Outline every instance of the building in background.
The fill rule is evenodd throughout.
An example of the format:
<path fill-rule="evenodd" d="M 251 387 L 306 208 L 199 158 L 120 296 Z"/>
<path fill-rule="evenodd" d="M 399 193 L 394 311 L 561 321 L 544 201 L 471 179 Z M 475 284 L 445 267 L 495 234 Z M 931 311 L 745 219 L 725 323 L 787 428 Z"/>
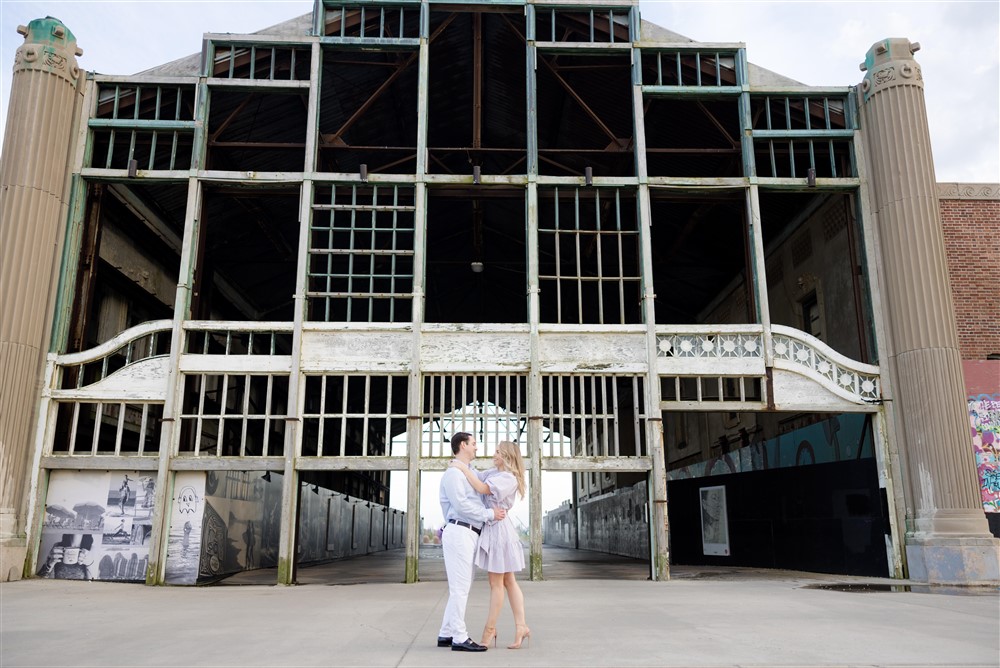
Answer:
<path fill-rule="evenodd" d="M 1000 538 L 1000 317 L 1000 294 L 996 274 L 984 259 L 1000 253 L 1000 184 L 948 184 L 939 184 L 938 194 L 952 289 L 954 297 L 960 350 L 963 364 L 970 428 L 983 505 L 992 534 Z"/>
<path fill-rule="evenodd" d="M 399 579 L 419 579 L 419 474 L 445 468 L 454 431 L 474 431 L 487 457 L 503 438 L 518 441 L 529 465 L 531 576 L 542 578 L 542 539 L 611 552 L 646 551 L 653 579 L 669 578 L 670 563 L 724 563 L 887 575 L 937 583 L 1000 581 L 1000 544 L 989 532 L 972 448 L 958 334 L 914 43 L 894 38 L 872 45 L 860 86 L 809 87 L 750 64 L 741 44 L 701 44 L 641 20 L 635 3 L 347 2 L 323 0 L 312 14 L 251 35 L 207 34 L 202 53 L 131 77 L 80 72 L 73 33 L 54 18 L 31 21 L 18 54 L 2 169 L 3 325 L 3 550 L 5 575 L 88 572 L 93 578 L 185 583 L 270 565 L 284 584 L 309 562 L 406 546 Z M 543 471 L 574 471 L 574 499 L 542 523 Z M 407 472 L 407 512 L 387 508 L 389 473 Z M 983 430 L 980 464 L 996 447 Z"/>

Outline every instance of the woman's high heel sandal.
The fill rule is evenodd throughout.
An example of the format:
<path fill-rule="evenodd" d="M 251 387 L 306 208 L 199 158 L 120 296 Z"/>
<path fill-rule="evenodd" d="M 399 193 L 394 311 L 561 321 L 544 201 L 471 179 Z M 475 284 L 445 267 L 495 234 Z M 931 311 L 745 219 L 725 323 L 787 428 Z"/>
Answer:
<path fill-rule="evenodd" d="M 497 634 L 495 627 L 485 627 L 484 630 L 482 640 L 480 644 L 484 646 L 488 647 L 492 644 L 495 649 L 496 645 Z"/>
<path fill-rule="evenodd" d="M 508 649 L 520 649 L 522 645 L 530 636 L 530 629 L 525 625 L 516 625 L 515 640 L 514 644 L 508 646 Z"/>

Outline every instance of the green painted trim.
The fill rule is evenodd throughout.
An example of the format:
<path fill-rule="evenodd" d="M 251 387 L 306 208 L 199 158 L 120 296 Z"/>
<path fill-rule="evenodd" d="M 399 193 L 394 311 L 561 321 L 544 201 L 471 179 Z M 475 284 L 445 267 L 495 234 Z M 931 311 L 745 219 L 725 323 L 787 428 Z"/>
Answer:
<path fill-rule="evenodd" d="M 417 557 L 407 556 L 405 566 L 405 584 L 411 584 L 419 582 L 419 562 Z"/>
<path fill-rule="evenodd" d="M 849 139 L 853 139 L 855 131 L 851 129 L 837 130 L 815 129 L 785 130 L 774 130 L 756 129 L 752 131 L 752 138 L 769 139 L 794 138 L 805 139 L 829 139 L 834 138 Z"/>
<path fill-rule="evenodd" d="M 544 580 L 542 568 L 542 554 L 531 553 L 530 558 L 530 581 L 540 581 Z"/>
<path fill-rule="evenodd" d="M 294 584 L 292 579 L 293 575 L 293 570 L 291 560 L 284 558 L 280 558 L 278 563 L 277 572 L 277 584 L 290 585 Z"/>
<path fill-rule="evenodd" d="M 73 181 L 70 191 L 70 197 L 56 298 L 56 302 L 50 339 L 49 352 L 58 353 L 65 352 L 67 344 L 78 271 L 78 263 L 82 233 L 86 211 L 87 193 L 89 189 L 86 181 L 78 173 L 71 176 Z"/>
<path fill-rule="evenodd" d="M 95 128 L 134 129 L 146 129 L 160 131 L 167 131 L 171 130 L 184 131 L 194 131 L 197 126 L 196 121 L 170 121 L 146 119 L 100 119 L 92 118 L 88 120 L 88 128 Z"/>
<path fill-rule="evenodd" d="M 704 97 L 736 96 L 742 94 L 742 86 L 667 86 L 643 85 L 642 90 L 644 96 L 657 97 L 665 97 L 669 96 L 691 98 Z"/>
<path fill-rule="evenodd" d="M 384 50 L 391 51 L 399 50 L 402 47 L 412 51 L 420 47 L 420 38 L 371 38 L 328 36 L 320 37 L 320 43 L 324 46 L 345 46 L 364 47 L 364 51 L 379 47 L 391 47 Z"/>

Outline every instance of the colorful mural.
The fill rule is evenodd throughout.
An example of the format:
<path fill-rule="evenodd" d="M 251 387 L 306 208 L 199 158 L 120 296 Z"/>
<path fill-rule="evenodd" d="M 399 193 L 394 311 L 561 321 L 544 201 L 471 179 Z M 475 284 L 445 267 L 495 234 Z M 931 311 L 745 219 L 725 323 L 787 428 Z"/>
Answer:
<path fill-rule="evenodd" d="M 981 491 L 981 495 L 984 511 L 988 513 L 1000 513 L 1000 394 L 981 394 L 968 397 L 968 409 L 971 434 Z"/>
<path fill-rule="evenodd" d="M 155 477 L 146 473 L 131 471 L 53 471 L 49 479 L 39 554 L 38 576 L 61 579 L 72 579 L 130 581 L 145 581 L 154 509 Z"/>

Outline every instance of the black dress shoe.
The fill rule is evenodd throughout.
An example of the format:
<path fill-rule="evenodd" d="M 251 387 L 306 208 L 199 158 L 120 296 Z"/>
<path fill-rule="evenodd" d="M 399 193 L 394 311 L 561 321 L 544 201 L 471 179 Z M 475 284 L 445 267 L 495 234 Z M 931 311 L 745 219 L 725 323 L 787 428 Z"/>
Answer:
<path fill-rule="evenodd" d="M 437 639 L 437 647 L 450 647 L 452 644 L 452 637 L 445 637 L 439 636 Z"/>
<path fill-rule="evenodd" d="M 452 651 L 482 652 L 487 650 L 486 646 L 476 643 L 470 637 L 461 643 L 452 642 L 451 647 Z"/>

